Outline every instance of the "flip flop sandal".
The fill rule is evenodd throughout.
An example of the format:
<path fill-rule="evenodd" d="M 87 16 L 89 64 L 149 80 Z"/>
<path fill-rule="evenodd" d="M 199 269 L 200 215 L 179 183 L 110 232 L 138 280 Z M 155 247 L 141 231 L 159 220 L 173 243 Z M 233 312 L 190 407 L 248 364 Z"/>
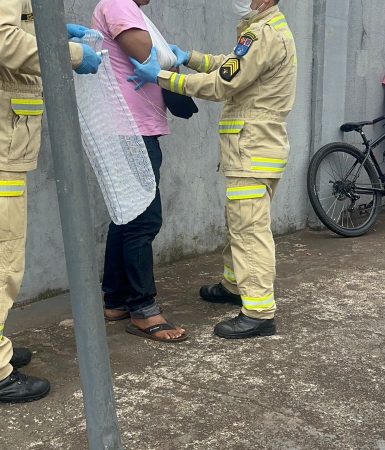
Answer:
<path fill-rule="evenodd" d="M 182 342 L 188 339 L 188 334 L 183 334 L 181 337 L 173 339 L 160 338 L 154 335 L 156 333 L 160 331 L 169 330 L 175 330 L 176 326 L 170 323 L 166 323 L 154 325 L 143 330 L 131 323 L 127 326 L 126 331 L 127 333 L 146 338 L 156 341 L 167 343 L 177 343 Z"/>

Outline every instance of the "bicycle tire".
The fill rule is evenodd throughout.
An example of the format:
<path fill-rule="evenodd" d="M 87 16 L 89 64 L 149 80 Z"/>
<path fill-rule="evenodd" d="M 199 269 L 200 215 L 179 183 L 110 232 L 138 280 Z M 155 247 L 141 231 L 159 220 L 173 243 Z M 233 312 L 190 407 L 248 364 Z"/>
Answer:
<path fill-rule="evenodd" d="M 362 236 L 370 230 L 376 222 L 380 211 L 382 196 L 380 192 L 373 193 L 373 208 L 367 221 L 362 225 L 352 228 L 347 228 L 339 225 L 336 221 L 331 219 L 322 206 L 316 190 L 317 176 L 322 161 L 328 156 L 333 153 L 344 153 L 350 155 L 360 163 L 364 162 L 364 155 L 360 150 L 350 144 L 335 142 L 327 145 L 318 150 L 312 159 L 308 170 L 307 183 L 308 194 L 313 208 L 317 216 L 324 225 L 330 230 L 339 235 L 346 237 L 355 237 Z M 367 160 L 363 167 L 367 174 L 373 188 L 380 188 L 381 186 L 378 173 L 370 160 Z"/>

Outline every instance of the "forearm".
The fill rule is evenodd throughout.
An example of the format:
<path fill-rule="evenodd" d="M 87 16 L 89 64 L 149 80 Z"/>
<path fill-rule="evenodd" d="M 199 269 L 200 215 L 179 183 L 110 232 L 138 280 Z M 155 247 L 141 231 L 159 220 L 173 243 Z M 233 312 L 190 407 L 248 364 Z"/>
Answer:
<path fill-rule="evenodd" d="M 217 82 L 218 77 L 216 71 L 209 74 L 202 73 L 186 75 L 182 74 L 181 75 L 171 72 L 162 70 L 158 77 L 158 83 L 162 88 L 188 96 L 218 102 L 226 100 L 231 94 L 231 89 L 226 90 L 221 87 L 221 84 Z"/>
<path fill-rule="evenodd" d="M 4 25 L 0 27 L 0 64 L 12 71 L 18 71 L 30 75 L 40 75 L 40 68 L 38 50 L 36 38 L 32 35 L 27 33 L 15 26 L 8 26 Z M 83 59 L 83 50 L 82 45 L 75 43 L 69 43 L 72 67 L 75 69 L 80 65 Z"/>
<path fill-rule="evenodd" d="M 26 74 L 33 75 L 40 75 L 40 69 L 37 45 L 35 37 L 25 32 L 16 26 L 0 24 L 0 64 L 12 71 L 20 71 Z"/>
<path fill-rule="evenodd" d="M 191 58 L 186 66 L 200 73 L 210 73 L 218 69 L 222 65 L 226 58 L 226 55 L 219 55 L 203 54 L 194 50 L 191 53 Z"/>

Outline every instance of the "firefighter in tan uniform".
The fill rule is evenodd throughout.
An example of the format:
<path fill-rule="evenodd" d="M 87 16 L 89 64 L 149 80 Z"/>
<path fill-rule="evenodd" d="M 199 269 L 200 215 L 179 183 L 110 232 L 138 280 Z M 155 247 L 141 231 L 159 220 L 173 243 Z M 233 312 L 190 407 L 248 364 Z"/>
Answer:
<path fill-rule="evenodd" d="M 255 0 L 243 2 L 246 7 L 245 16 L 238 26 L 238 43 L 231 54 L 216 56 L 195 52 L 184 52 L 175 46 L 171 46 L 179 62 L 201 73 L 186 75 L 161 70 L 156 60 L 156 49 L 147 64 L 136 63 L 136 76 L 129 81 L 157 81 L 161 87 L 182 94 L 212 101 L 226 101 L 219 125 L 221 155 L 221 169 L 226 178 L 228 242 L 224 252 L 224 276 L 221 283 L 203 287 L 200 292 L 202 298 L 208 301 L 221 303 L 228 302 L 243 306 L 240 315 L 233 319 L 218 324 L 214 331 L 218 336 L 231 339 L 275 334 L 274 316 L 276 308 L 274 293 L 275 267 L 275 246 L 271 230 L 271 201 L 287 164 L 289 147 L 285 120 L 294 103 L 297 71 L 296 49 L 293 37 L 285 17 L 280 11 L 275 0 Z"/>
<path fill-rule="evenodd" d="M 0 5 L 0 402 L 23 402 L 36 400 L 45 396 L 49 391 L 50 385 L 47 380 L 26 376 L 16 370 L 27 364 L 31 358 L 31 352 L 27 349 L 13 349 L 10 341 L 3 335 L 5 322 L 9 311 L 19 292 L 24 273 L 27 218 L 27 196 L 26 173 L 36 168 L 38 152 L 40 147 L 42 117 L 44 110 L 37 45 L 34 35 L 34 24 L 31 0 L 1 0 Z M 100 63 L 100 58 L 90 47 L 75 43 L 70 43 L 70 50 L 73 67 L 78 73 L 95 73 Z M 76 25 L 67 25 L 69 38 L 84 36 L 86 28 Z"/>

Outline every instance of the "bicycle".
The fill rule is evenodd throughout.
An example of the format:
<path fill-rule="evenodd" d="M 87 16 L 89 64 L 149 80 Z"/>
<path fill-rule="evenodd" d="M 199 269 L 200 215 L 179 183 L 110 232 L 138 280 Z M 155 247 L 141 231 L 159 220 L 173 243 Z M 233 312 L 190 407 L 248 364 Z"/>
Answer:
<path fill-rule="evenodd" d="M 323 224 L 332 231 L 344 237 L 355 237 L 360 236 L 368 232 L 376 222 L 382 205 L 382 198 L 385 194 L 385 175 L 373 151 L 379 144 L 385 140 L 385 133 L 374 140 L 369 140 L 363 131 L 364 127 L 385 121 L 385 115 L 371 121 L 344 123 L 339 129 L 345 133 L 354 132 L 360 133 L 365 150 L 361 150 L 354 146 L 343 142 L 333 142 L 323 147 L 313 156 L 308 170 L 307 183 L 308 192 L 313 209 Z"/>

